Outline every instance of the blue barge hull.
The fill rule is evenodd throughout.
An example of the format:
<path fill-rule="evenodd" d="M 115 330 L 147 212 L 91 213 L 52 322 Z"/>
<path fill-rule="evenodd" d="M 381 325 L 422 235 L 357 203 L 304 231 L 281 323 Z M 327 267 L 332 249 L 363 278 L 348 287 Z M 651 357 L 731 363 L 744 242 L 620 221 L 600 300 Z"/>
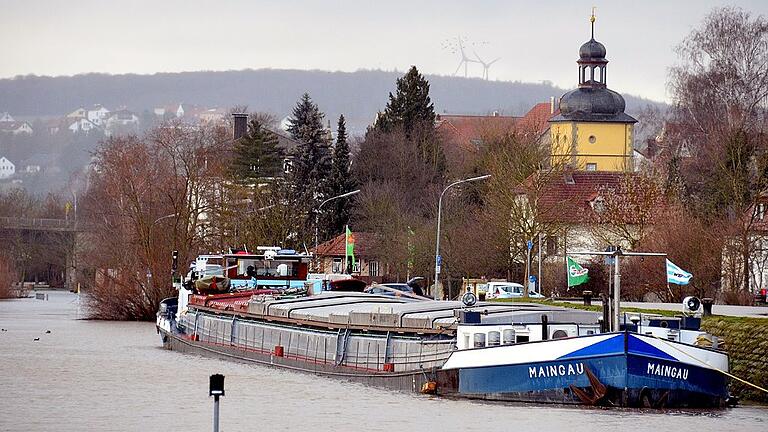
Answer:
<path fill-rule="evenodd" d="M 495 347 L 475 349 L 455 353 L 457 358 L 449 359 L 443 370 L 454 370 L 454 376 L 437 388 L 450 388 L 455 379 L 455 396 L 506 401 L 567 403 L 612 406 L 643 407 L 724 407 L 728 401 L 727 376 L 711 366 L 724 358 L 727 366 L 727 356 L 717 351 L 660 340 L 647 336 L 630 333 L 616 333 L 557 341 L 552 340 L 507 347 Z M 532 357 L 551 357 L 535 361 L 523 361 Z"/>

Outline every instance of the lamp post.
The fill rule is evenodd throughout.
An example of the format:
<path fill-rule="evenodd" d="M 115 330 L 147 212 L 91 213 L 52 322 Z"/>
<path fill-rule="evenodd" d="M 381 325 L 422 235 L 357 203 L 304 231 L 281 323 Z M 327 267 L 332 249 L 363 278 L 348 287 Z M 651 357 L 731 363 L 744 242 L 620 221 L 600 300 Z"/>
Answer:
<path fill-rule="evenodd" d="M 319 221 L 319 213 L 322 207 L 327 203 L 334 200 L 351 196 L 356 194 L 360 192 L 360 189 L 358 189 L 353 191 L 329 198 L 321 202 L 315 210 L 315 255 L 317 255 L 318 241 L 318 237 L 319 229 L 318 231 Z"/>
<path fill-rule="evenodd" d="M 149 237 L 147 240 L 148 245 L 152 240 L 152 234 L 155 226 L 159 221 L 170 218 L 175 217 L 179 214 L 178 213 L 175 213 L 162 216 L 153 221 L 149 227 L 148 232 Z M 150 289 L 152 288 L 152 275 L 151 270 L 148 266 L 146 275 L 147 277 L 147 288 Z"/>
<path fill-rule="evenodd" d="M 156 219 L 152 224 L 153 227 L 157 222 L 158 222 L 164 219 L 165 219 L 177 216 L 178 215 L 177 213 L 173 213 L 168 215 L 162 216 Z"/>
<path fill-rule="evenodd" d="M 464 183 L 482 180 L 490 178 L 491 174 L 459 180 L 454 182 L 445 187 L 440 196 L 438 205 L 437 226 L 436 241 L 435 264 L 435 290 L 438 291 L 438 300 L 442 299 L 442 289 L 438 289 L 439 277 L 442 261 L 440 255 L 440 237 L 441 221 L 442 199 L 446 192 L 452 187 Z"/>

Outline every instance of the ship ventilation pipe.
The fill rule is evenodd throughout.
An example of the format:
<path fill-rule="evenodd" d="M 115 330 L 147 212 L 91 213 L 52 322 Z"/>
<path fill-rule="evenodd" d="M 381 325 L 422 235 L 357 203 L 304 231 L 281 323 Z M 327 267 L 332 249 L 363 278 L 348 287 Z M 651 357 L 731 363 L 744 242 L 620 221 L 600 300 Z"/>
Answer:
<path fill-rule="evenodd" d="M 245 113 L 234 113 L 232 114 L 234 122 L 233 139 L 237 140 L 241 138 L 246 135 L 247 131 L 247 121 L 248 115 Z"/>
<path fill-rule="evenodd" d="M 549 339 L 548 328 L 548 317 L 546 314 L 542 315 L 541 316 L 541 321 L 542 335 L 541 339 L 543 340 L 547 340 Z"/>

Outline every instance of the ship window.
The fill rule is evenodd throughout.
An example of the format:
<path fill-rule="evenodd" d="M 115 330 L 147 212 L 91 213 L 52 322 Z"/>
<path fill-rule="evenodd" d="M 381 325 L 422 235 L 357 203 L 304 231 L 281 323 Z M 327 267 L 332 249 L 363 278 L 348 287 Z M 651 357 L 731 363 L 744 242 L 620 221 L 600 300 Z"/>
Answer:
<path fill-rule="evenodd" d="M 488 333 L 488 346 L 499 346 L 500 344 L 500 332 L 496 331 L 492 331 Z"/>
<path fill-rule="evenodd" d="M 516 343 L 521 343 L 528 342 L 529 340 L 529 336 L 527 335 L 520 335 L 516 336 Z"/>
<path fill-rule="evenodd" d="M 596 137 L 594 135 L 590 135 L 588 139 L 590 143 L 594 144 L 596 141 Z"/>
<path fill-rule="evenodd" d="M 568 336 L 567 332 L 563 330 L 556 330 L 552 335 L 552 339 L 554 339 L 567 338 Z"/>
<path fill-rule="evenodd" d="M 503 330 L 503 343 L 506 345 L 510 345 L 515 343 L 515 333 L 514 329 L 507 329 Z"/>
<path fill-rule="evenodd" d="M 596 171 L 597 169 L 597 164 L 595 163 L 587 163 L 586 166 L 586 171 Z"/>
<path fill-rule="evenodd" d="M 483 333 L 475 333 L 474 336 L 474 347 L 476 348 L 485 347 L 486 345 L 486 335 Z"/>

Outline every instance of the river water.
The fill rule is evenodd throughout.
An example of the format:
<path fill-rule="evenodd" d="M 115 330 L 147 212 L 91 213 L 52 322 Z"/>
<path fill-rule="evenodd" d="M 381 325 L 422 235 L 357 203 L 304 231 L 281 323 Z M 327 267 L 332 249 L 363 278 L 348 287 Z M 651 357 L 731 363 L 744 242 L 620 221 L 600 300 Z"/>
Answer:
<path fill-rule="evenodd" d="M 211 373 L 225 374 L 226 395 L 221 401 L 221 431 L 228 431 L 467 431 L 651 431 L 768 431 L 768 408 L 744 406 L 715 412 L 669 412 L 497 404 L 436 398 L 388 391 L 316 376 L 223 360 L 211 359 L 164 350 L 152 323 L 82 321 L 76 295 L 50 291 L 48 301 L 31 299 L 0 301 L 0 335 L 0 431 L 208 431 L 212 429 L 212 400 L 207 396 L 208 378 Z"/>

